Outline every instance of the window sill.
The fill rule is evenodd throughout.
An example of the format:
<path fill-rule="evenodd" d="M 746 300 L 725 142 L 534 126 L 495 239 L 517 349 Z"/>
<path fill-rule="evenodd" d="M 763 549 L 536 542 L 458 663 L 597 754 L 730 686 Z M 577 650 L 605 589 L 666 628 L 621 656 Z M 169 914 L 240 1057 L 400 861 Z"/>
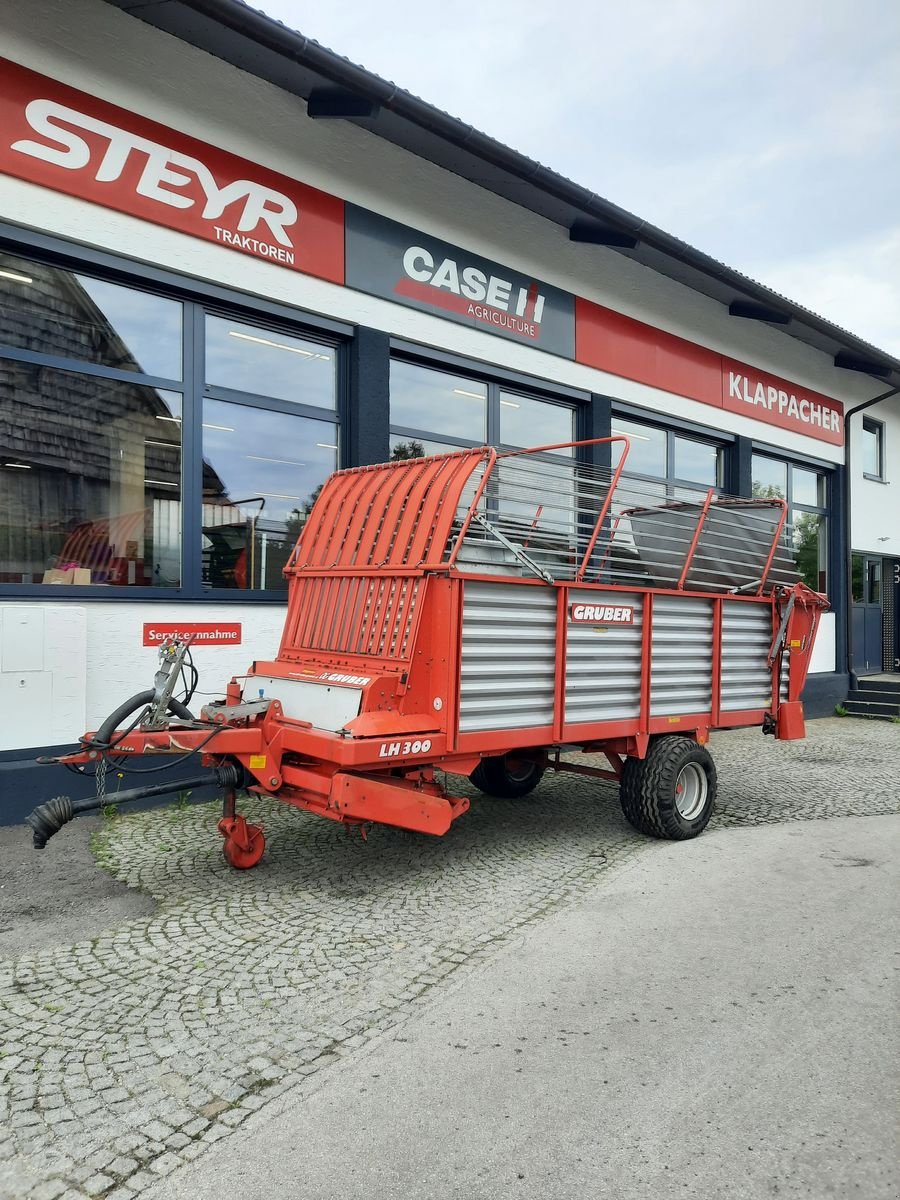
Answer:
<path fill-rule="evenodd" d="M 878 483 L 884 485 L 889 485 L 890 482 L 881 476 L 873 475 L 863 472 L 863 479 L 870 482 Z"/>

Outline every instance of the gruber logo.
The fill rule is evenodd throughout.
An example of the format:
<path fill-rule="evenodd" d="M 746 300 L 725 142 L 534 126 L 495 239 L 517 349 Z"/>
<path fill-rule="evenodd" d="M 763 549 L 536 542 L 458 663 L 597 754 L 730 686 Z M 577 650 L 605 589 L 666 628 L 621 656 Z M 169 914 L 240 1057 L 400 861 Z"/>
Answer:
<path fill-rule="evenodd" d="M 595 623 L 629 625 L 634 623 L 634 607 L 626 606 L 594 605 L 590 604 L 572 604 L 569 609 L 570 619 L 576 623 Z"/>
<path fill-rule="evenodd" d="M 446 309 L 533 340 L 538 340 L 546 297 L 539 292 L 537 283 L 516 287 L 513 282 L 470 265 L 461 264 L 453 258 L 445 257 L 439 263 L 427 248 L 417 245 L 407 247 L 403 256 L 404 277 L 396 284 L 398 294 Z"/>
<path fill-rule="evenodd" d="M 343 204 L 340 200 L 219 149 L 0 58 L 0 169 L 8 174 L 292 268 L 343 283 Z"/>

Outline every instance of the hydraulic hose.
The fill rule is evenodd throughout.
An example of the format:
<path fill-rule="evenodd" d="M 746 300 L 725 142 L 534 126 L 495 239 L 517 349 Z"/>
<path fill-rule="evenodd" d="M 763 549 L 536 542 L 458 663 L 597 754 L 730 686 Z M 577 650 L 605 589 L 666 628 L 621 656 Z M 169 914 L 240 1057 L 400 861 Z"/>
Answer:
<path fill-rule="evenodd" d="M 152 688 L 133 696 L 122 704 L 107 717 L 89 742 L 99 748 L 107 748 L 113 746 L 111 739 L 119 724 L 138 710 L 152 703 L 156 694 Z M 171 698 L 168 703 L 168 710 L 180 718 L 188 720 L 194 719 L 189 709 L 178 700 Z"/>
<path fill-rule="evenodd" d="M 169 794 L 183 789 L 212 785 L 224 788 L 232 788 L 240 784 L 243 778 L 243 771 L 239 766 L 226 762 L 221 766 L 187 777 L 119 792 L 112 795 L 94 796 L 73 801 L 67 796 L 56 797 L 35 808 L 25 821 L 33 830 L 33 846 L 38 849 L 43 849 L 50 838 L 78 814 L 97 810 L 107 803 L 123 804 L 154 796 Z"/>

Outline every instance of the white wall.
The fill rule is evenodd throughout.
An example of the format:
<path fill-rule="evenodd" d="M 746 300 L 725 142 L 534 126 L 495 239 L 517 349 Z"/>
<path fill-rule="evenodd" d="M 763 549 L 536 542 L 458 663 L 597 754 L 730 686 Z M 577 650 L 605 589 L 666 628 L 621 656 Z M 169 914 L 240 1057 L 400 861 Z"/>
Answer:
<path fill-rule="evenodd" d="M 113 709 L 131 696 L 152 686 L 158 660 L 157 649 L 143 646 L 143 622 L 241 622 L 242 645 L 198 645 L 191 651 L 200 675 L 195 711 L 210 698 L 200 693 L 209 692 L 220 698 L 230 677 L 244 673 L 253 661 L 276 657 L 287 607 L 280 604 L 206 604 L 119 602 L 94 602 L 84 605 L 25 601 L 0 604 L 0 751 L 73 742 L 87 729 L 96 729 Z"/>
<path fill-rule="evenodd" d="M 900 397 L 893 397 L 852 418 L 851 447 L 851 549 L 882 555 L 900 556 Z M 863 414 L 884 424 L 884 483 L 864 478 L 862 449 Z"/>

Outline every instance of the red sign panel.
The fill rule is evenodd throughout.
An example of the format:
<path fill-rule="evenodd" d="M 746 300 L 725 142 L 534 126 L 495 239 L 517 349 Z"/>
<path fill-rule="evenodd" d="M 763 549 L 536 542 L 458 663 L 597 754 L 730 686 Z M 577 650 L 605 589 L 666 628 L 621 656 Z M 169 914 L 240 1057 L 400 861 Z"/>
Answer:
<path fill-rule="evenodd" d="M 143 626 L 143 646 L 160 646 L 166 641 L 174 638 L 183 639 L 190 637 L 192 646 L 213 645 L 240 645 L 242 641 L 242 623 L 203 623 L 181 622 L 174 623 L 156 622 L 145 622 Z"/>
<path fill-rule="evenodd" d="M 586 365 L 751 418 L 836 445 L 843 445 L 843 408 L 840 402 L 723 356 L 711 350 L 581 298 L 576 298 L 576 360 Z"/>
<path fill-rule="evenodd" d="M 344 282 L 344 201 L 273 171 L 0 58 L 0 172 L 225 246 L 236 251 L 338 283 Z"/>
<path fill-rule="evenodd" d="M 743 414 L 795 432 L 799 432 L 838 445 L 843 444 L 843 407 L 838 401 L 729 359 L 722 359 L 722 386 L 723 406 L 726 410 Z"/>

